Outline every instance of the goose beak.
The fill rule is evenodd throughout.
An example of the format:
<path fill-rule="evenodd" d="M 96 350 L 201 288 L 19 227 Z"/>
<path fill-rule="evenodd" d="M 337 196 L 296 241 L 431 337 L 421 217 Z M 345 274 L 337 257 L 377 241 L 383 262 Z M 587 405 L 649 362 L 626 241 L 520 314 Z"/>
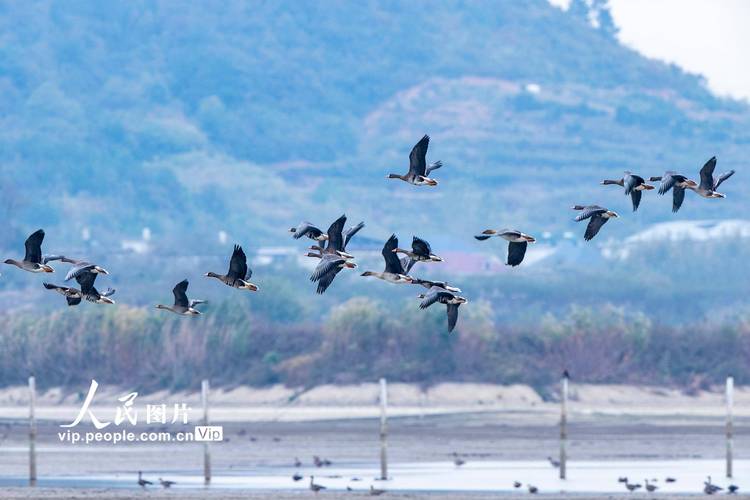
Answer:
<path fill-rule="evenodd" d="M 109 298 L 110 297 L 101 297 L 100 299 L 102 303 L 107 304 L 115 304 L 115 302 L 114 300 Z"/>
<path fill-rule="evenodd" d="M 619 218 L 619 216 L 616 212 L 612 211 L 607 211 L 608 215 L 612 218 Z"/>
<path fill-rule="evenodd" d="M 524 234 L 522 237 L 526 242 L 532 243 L 536 242 L 536 239 L 533 237 L 529 235 Z"/>
<path fill-rule="evenodd" d="M 47 265 L 42 265 L 42 268 L 44 272 L 49 273 L 54 273 L 54 269 L 51 266 Z"/>
<path fill-rule="evenodd" d="M 94 268 L 96 272 L 100 274 L 109 275 L 108 271 L 101 267 L 97 266 Z"/>

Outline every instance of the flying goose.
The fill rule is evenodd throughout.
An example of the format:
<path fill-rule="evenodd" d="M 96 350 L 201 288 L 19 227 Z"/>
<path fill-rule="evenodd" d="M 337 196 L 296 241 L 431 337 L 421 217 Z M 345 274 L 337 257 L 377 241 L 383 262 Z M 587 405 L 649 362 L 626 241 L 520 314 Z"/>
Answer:
<path fill-rule="evenodd" d="M 583 211 L 575 219 L 575 221 L 581 221 L 590 218 L 583 238 L 588 241 L 595 237 L 603 225 L 611 218 L 615 218 L 619 217 L 618 214 L 605 208 L 595 205 L 584 206 L 578 205 L 571 207 L 575 210 Z"/>
<path fill-rule="evenodd" d="M 147 485 L 151 485 L 154 484 L 150 481 L 146 480 L 142 478 L 142 472 L 138 470 L 138 485 L 145 489 Z"/>
<path fill-rule="evenodd" d="M 452 332 L 456 325 L 458 317 L 458 309 L 460 305 L 469 302 L 466 298 L 457 295 L 443 288 L 435 286 L 429 289 L 426 294 L 419 294 L 417 297 L 423 299 L 420 305 L 420 309 L 426 309 L 436 302 L 447 305 L 448 327 L 448 332 Z"/>
<path fill-rule="evenodd" d="M 108 275 L 109 273 L 107 270 L 100 266 L 83 260 L 74 259 L 61 255 L 49 255 L 44 258 L 44 262 L 55 261 L 59 261 L 72 264 L 73 265 L 66 275 L 64 281 L 68 281 L 76 277 L 81 274 L 88 272 Z"/>
<path fill-rule="evenodd" d="M 413 278 L 412 284 L 420 285 L 428 289 L 433 287 L 437 287 L 442 288 L 450 292 L 459 293 L 462 291 L 460 288 L 449 285 L 447 282 L 439 281 L 433 281 L 422 279 L 417 278 Z"/>
<path fill-rule="evenodd" d="M 293 233 L 293 239 L 299 239 L 305 236 L 312 240 L 319 241 L 324 241 L 328 238 L 327 234 L 322 232 L 323 231 L 309 222 L 302 222 L 295 228 L 290 228 L 289 232 Z"/>
<path fill-rule="evenodd" d="M 180 315 L 193 316 L 199 315 L 202 313 L 194 307 L 207 301 L 195 299 L 189 301 L 186 293 L 189 283 L 187 278 L 176 285 L 175 286 L 172 291 L 175 299 L 174 305 L 170 306 L 159 304 L 155 305 L 157 309 L 164 309 Z"/>
<path fill-rule="evenodd" d="M 325 248 L 318 248 L 320 254 L 312 254 L 308 253 L 308 256 L 316 257 L 320 258 L 320 261 L 311 275 L 310 280 L 318 283 L 316 292 L 320 294 L 324 293 L 331 284 L 338 273 L 344 268 L 348 268 L 352 269 L 357 267 L 355 263 L 348 261 L 353 257 L 345 252 L 345 247 L 351 239 L 364 225 L 363 221 L 353 227 L 348 229 L 344 234 L 343 229 L 347 219 L 345 215 L 343 215 L 332 223 L 327 232 L 328 242 Z"/>
<path fill-rule="evenodd" d="M 371 276 L 391 283 L 400 284 L 414 282 L 413 278 L 407 275 L 402 262 L 394 251 L 398 248 L 398 239 L 393 233 L 385 244 L 381 252 L 385 262 L 385 270 L 381 272 L 365 271 L 361 276 Z"/>
<path fill-rule="evenodd" d="M 688 187 L 699 195 L 705 198 L 725 198 L 725 195 L 717 192 L 716 189 L 726 180 L 732 176 L 735 172 L 733 169 L 717 177 L 713 175 L 717 162 L 716 156 L 714 156 L 706 162 L 700 171 L 700 182 L 697 187 L 693 185 Z"/>
<path fill-rule="evenodd" d="M 676 213 L 680 208 L 684 200 L 686 188 L 695 187 L 696 183 L 692 180 L 681 174 L 679 174 L 673 171 L 667 171 L 661 176 L 656 176 L 650 177 L 649 181 L 661 181 L 661 182 L 658 192 L 662 196 L 672 189 L 673 193 L 673 204 L 672 211 Z"/>
<path fill-rule="evenodd" d="M 317 494 L 320 491 L 326 489 L 326 487 L 318 484 L 314 483 L 314 476 L 310 475 L 310 481 L 309 488 L 310 490 Z"/>
<path fill-rule="evenodd" d="M 617 185 L 624 187 L 625 195 L 630 195 L 634 212 L 637 210 L 640 204 L 643 190 L 653 190 L 654 186 L 647 184 L 643 177 L 633 174 L 629 171 L 625 171 L 623 178 L 616 180 L 604 180 L 600 183 L 603 185 Z"/>
<path fill-rule="evenodd" d="M 87 271 L 76 275 L 75 279 L 81 288 L 81 295 L 88 301 L 101 304 L 114 304 L 115 302 L 109 297 L 115 293 L 115 289 L 108 288 L 105 292 L 101 293 L 94 287 L 94 283 L 99 273 Z"/>
<path fill-rule="evenodd" d="M 404 175 L 389 173 L 388 179 L 399 179 L 414 185 L 423 185 L 436 186 L 439 182 L 426 176 L 442 166 L 442 162 L 438 161 L 427 166 L 426 161 L 426 155 L 428 148 L 430 139 L 428 135 L 424 135 L 422 139 L 414 146 L 409 155 L 410 164 L 408 173 Z"/>
<path fill-rule="evenodd" d="M 398 247 L 393 250 L 394 253 L 403 253 L 409 258 L 405 271 L 408 275 L 408 273 L 416 262 L 441 262 L 443 259 L 432 253 L 431 246 L 427 241 L 416 236 L 413 237 L 413 238 L 411 251 L 399 248 Z"/>
<path fill-rule="evenodd" d="M 23 260 L 19 261 L 12 259 L 6 259 L 3 263 L 13 265 L 25 271 L 37 273 L 42 272 L 51 273 L 55 270 L 45 262 L 42 255 L 41 247 L 45 234 L 44 229 L 39 229 L 30 235 L 25 242 L 25 255 Z"/>
<path fill-rule="evenodd" d="M 82 297 L 81 291 L 75 288 L 55 285 L 50 283 L 44 282 L 43 285 L 46 289 L 55 291 L 59 293 L 65 297 L 67 302 L 68 306 L 74 306 L 80 304 Z"/>
<path fill-rule="evenodd" d="M 158 477 L 159 482 L 163 488 L 167 489 L 176 484 L 176 482 L 174 481 L 168 480 L 164 480 L 160 477 L 159 479 Z"/>
<path fill-rule="evenodd" d="M 482 241 L 486 240 L 494 236 L 502 238 L 509 242 L 508 247 L 508 255 L 506 264 L 512 266 L 517 266 L 523 261 L 526 251 L 528 243 L 535 243 L 535 238 L 527 234 L 516 230 L 504 229 L 498 230 L 488 229 L 483 231 L 480 235 L 476 235 L 475 239 Z"/>
<path fill-rule="evenodd" d="M 258 286 L 249 281 L 252 275 L 252 270 L 248 269 L 246 256 L 240 245 L 234 245 L 234 249 L 231 257 L 228 271 L 226 275 L 222 275 L 212 272 L 208 272 L 203 276 L 217 279 L 226 285 L 234 288 L 252 291 L 258 291 Z"/>

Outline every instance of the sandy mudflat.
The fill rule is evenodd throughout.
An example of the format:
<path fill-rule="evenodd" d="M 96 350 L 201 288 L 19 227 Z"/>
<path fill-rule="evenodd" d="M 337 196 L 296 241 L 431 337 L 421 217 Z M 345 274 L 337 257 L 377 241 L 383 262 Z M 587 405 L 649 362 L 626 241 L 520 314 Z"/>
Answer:
<path fill-rule="evenodd" d="M 247 490 L 217 491 L 213 490 L 183 490 L 165 491 L 155 490 L 151 491 L 99 489 L 8 488 L 0 491 L 0 499 L 46 499 L 65 500 L 69 499 L 140 500 L 145 498 L 156 499 L 175 499 L 180 498 L 218 500 L 254 500 L 258 499 L 293 500 L 308 498 L 339 500 L 369 497 L 369 493 L 363 492 L 344 493 L 340 492 L 325 492 L 315 495 L 309 491 L 291 492 Z M 635 494 L 613 495 L 572 495 L 542 494 L 534 496 L 529 495 L 474 493 L 389 493 L 379 498 L 410 499 L 456 499 L 467 498 L 473 500 L 486 500 L 498 498 L 505 500 L 536 498 L 543 498 L 549 500 L 563 500 L 572 498 L 579 500 L 596 500 L 600 499 L 619 500 L 638 498 L 656 498 L 665 500 L 680 499 L 700 499 L 717 498 L 700 495 L 681 496 L 660 494 L 656 495 Z"/>

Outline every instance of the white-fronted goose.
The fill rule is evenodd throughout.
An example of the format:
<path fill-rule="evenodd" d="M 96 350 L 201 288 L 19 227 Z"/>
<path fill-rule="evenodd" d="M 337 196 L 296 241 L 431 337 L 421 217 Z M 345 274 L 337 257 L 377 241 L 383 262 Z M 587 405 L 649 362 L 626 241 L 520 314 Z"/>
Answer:
<path fill-rule="evenodd" d="M 212 272 L 206 272 L 205 277 L 215 278 L 226 285 L 234 288 L 252 291 L 257 291 L 259 287 L 249 281 L 252 275 L 252 271 L 248 268 L 246 255 L 240 245 L 234 245 L 234 249 L 230 261 L 229 268 L 227 274 L 222 275 Z"/>
<path fill-rule="evenodd" d="M 538 489 L 537 487 L 530 484 L 528 484 L 527 487 L 530 494 L 537 494 L 539 490 Z"/>
<path fill-rule="evenodd" d="M 630 195 L 634 212 L 637 210 L 640 204 L 642 196 L 642 191 L 647 190 L 653 190 L 654 186 L 647 184 L 643 177 L 633 174 L 629 171 L 625 171 L 623 178 L 616 180 L 604 180 L 600 183 L 603 185 L 617 185 L 624 187 L 625 195 Z"/>
<path fill-rule="evenodd" d="M 655 492 L 658 488 L 659 487 L 655 485 L 650 483 L 648 479 L 645 479 L 644 481 L 645 485 L 645 489 L 649 492 Z"/>
<path fill-rule="evenodd" d="M 442 281 L 434 281 L 416 278 L 413 278 L 412 284 L 419 285 L 429 289 L 433 287 L 437 287 L 445 289 L 450 292 L 461 293 L 462 289 L 450 285 L 446 282 Z"/>
<path fill-rule="evenodd" d="M 160 477 L 159 479 L 158 477 L 159 482 L 163 488 L 167 489 L 176 484 L 176 482 L 174 481 L 169 480 L 165 480 Z"/>
<path fill-rule="evenodd" d="M 448 328 L 448 332 L 452 332 L 456 325 L 458 317 L 458 309 L 460 305 L 469 302 L 466 298 L 457 295 L 443 288 L 435 286 L 429 289 L 427 293 L 418 295 L 418 298 L 423 299 L 420 305 L 420 309 L 425 309 L 437 302 L 447 306 Z"/>
<path fill-rule="evenodd" d="M 110 274 L 107 270 L 100 266 L 83 260 L 74 259 L 61 255 L 51 255 L 44 258 L 45 262 L 54 261 L 59 261 L 71 264 L 73 265 L 66 275 L 64 281 L 68 281 L 84 273 L 89 272 L 97 274 Z"/>
<path fill-rule="evenodd" d="M 173 306 L 169 306 L 161 304 L 156 305 L 156 309 L 164 309 L 180 315 L 193 316 L 199 315 L 202 313 L 194 307 L 207 301 L 195 299 L 189 301 L 186 293 L 189 283 L 187 278 L 176 285 L 173 289 L 173 293 L 175 301 Z"/>
<path fill-rule="evenodd" d="M 314 476 L 311 475 L 310 478 L 309 489 L 315 493 L 317 494 L 320 491 L 326 489 L 326 487 L 318 484 L 314 483 Z"/>
<path fill-rule="evenodd" d="M 6 259 L 3 263 L 13 265 L 25 271 L 37 273 L 42 272 L 51 273 L 55 270 L 43 260 L 41 247 L 45 234 L 44 229 L 39 229 L 30 235 L 25 242 L 25 255 L 23 260 L 19 261 L 12 259 Z"/>
<path fill-rule="evenodd" d="M 732 484 L 730 484 L 727 488 L 728 495 L 729 494 L 736 494 L 739 489 L 739 486 Z"/>
<path fill-rule="evenodd" d="M 547 458 L 550 464 L 555 468 L 559 468 L 560 466 L 560 461 L 555 459 L 550 456 L 547 457 Z"/>
<path fill-rule="evenodd" d="M 597 235 L 602 226 L 611 218 L 615 218 L 619 217 L 618 214 L 605 208 L 595 205 L 584 206 L 578 205 L 571 207 L 575 210 L 583 211 L 575 219 L 575 221 L 581 221 L 586 219 L 590 219 L 583 238 L 588 241 Z"/>
<path fill-rule="evenodd" d="M 409 156 L 410 163 L 407 175 L 393 174 L 389 174 L 388 178 L 393 179 L 399 179 L 414 185 L 422 185 L 435 186 L 439 183 L 435 180 L 427 177 L 432 171 L 442 167 L 442 162 L 438 161 L 429 165 L 426 164 L 426 155 L 429 145 L 430 139 L 428 135 L 424 135 L 422 139 L 413 147 Z"/>
<path fill-rule="evenodd" d="M 55 291 L 59 293 L 65 297 L 67 302 L 68 306 L 74 306 L 80 304 L 82 297 L 81 291 L 75 288 L 55 285 L 46 282 L 42 284 L 46 289 Z"/>
<path fill-rule="evenodd" d="M 362 222 L 344 232 L 343 229 L 347 219 L 345 215 L 343 215 L 332 223 L 327 232 L 327 244 L 325 248 L 317 247 L 319 254 L 307 253 L 308 256 L 320 258 L 320 261 L 311 275 L 310 280 L 314 282 L 318 282 L 316 292 L 320 294 L 324 293 L 331 284 L 338 273 L 344 268 L 348 268 L 352 269 L 357 267 L 355 263 L 348 261 L 354 257 L 345 252 L 346 245 L 357 232 L 364 227 L 364 223 Z"/>
<path fill-rule="evenodd" d="M 143 488 L 145 489 L 147 485 L 151 485 L 154 484 L 150 481 L 146 480 L 142 478 L 142 472 L 138 470 L 138 485 Z"/>
<path fill-rule="evenodd" d="M 379 496 L 387 492 L 383 489 L 377 489 L 372 485 L 370 485 L 370 496 Z"/>
<path fill-rule="evenodd" d="M 673 202 L 672 211 L 676 213 L 680 208 L 684 200 L 685 194 L 685 189 L 695 187 L 696 183 L 692 180 L 681 174 L 679 174 L 673 171 L 667 171 L 661 176 L 656 176 L 650 177 L 650 182 L 661 181 L 661 182 L 658 192 L 661 196 L 672 190 L 673 192 Z"/>
<path fill-rule="evenodd" d="M 711 476 L 707 476 L 707 481 L 704 481 L 704 493 L 708 495 L 712 495 L 724 489 L 712 483 L 712 481 Z"/>
<path fill-rule="evenodd" d="M 632 483 L 626 482 L 625 485 L 626 489 L 627 489 L 631 492 L 633 492 L 642 487 L 642 485 L 637 483 Z"/>
<path fill-rule="evenodd" d="M 413 282 L 413 278 L 407 275 L 402 263 L 394 251 L 398 248 L 398 239 L 393 233 L 385 244 L 381 252 L 385 262 L 385 270 L 381 272 L 365 271 L 361 276 L 371 276 L 385 281 L 390 283 L 401 284 Z"/>
<path fill-rule="evenodd" d="M 317 241 L 324 241 L 329 237 L 321 229 L 314 225 L 309 222 L 302 222 L 295 228 L 290 228 L 289 232 L 293 233 L 293 239 L 299 239 L 306 236 L 310 239 Z"/>
<path fill-rule="evenodd" d="M 698 186 L 688 186 L 688 189 L 692 190 L 702 197 L 707 198 L 725 198 L 726 196 L 716 191 L 721 184 L 735 173 L 735 171 L 731 170 L 715 178 L 713 174 L 717 163 L 716 157 L 713 157 L 708 160 L 700 170 L 700 182 Z"/>
<path fill-rule="evenodd" d="M 444 260 L 432 252 L 430 244 L 425 240 L 414 235 L 412 242 L 412 250 L 407 250 L 396 247 L 393 251 L 395 253 L 401 253 L 407 256 L 409 259 L 404 271 L 408 274 L 413 266 L 417 262 L 441 262 Z"/>
<path fill-rule="evenodd" d="M 522 262 L 526 252 L 528 243 L 535 243 L 535 238 L 527 234 L 516 230 L 504 229 L 498 230 L 488 229 L 483 231 L 480 235 L 476 235 L 475 239 L 482 241 L 486 240 L 492 237 L 499 237 L 509 242 L 508 247 L 508 255 L 506 264 L 512 266 L 517 266 Z"/>
<path fill-rule="evenodd" d="M 108 288 L 105 292 L 101 293 L 94 287 L 94 283 L 99 273 L 90 272 L 86 272 L 78 273 L 75 278 L 77 282 L 81 287 L 81 295 L 88 301 L 101 304 L 114 304 L 115 302 L 109 297 L 115 293 L 113 288 Z"/>

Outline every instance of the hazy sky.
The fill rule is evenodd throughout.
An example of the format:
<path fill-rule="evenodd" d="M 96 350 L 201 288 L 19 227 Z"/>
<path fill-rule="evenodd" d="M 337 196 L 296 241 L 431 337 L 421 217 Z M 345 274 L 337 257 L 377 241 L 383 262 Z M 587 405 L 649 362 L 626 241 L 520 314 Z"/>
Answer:
<path fill-rule="evenodd" d="M 750 99 L 750 67 L 748 53 L 750 46 L 750 31 L 747 27 L 750 16 L 750 0 L 610 0 L 611 9 L 616 23 L 620 28 L 620 39 L 626 44 L 647 56 L 675 63 L 692 73 L 700 73 L 707 78 L 710 89 L 719 94 L 739 98 Z M 556 5 L 567 5 L 569 0 L 549 0 Z"/>

